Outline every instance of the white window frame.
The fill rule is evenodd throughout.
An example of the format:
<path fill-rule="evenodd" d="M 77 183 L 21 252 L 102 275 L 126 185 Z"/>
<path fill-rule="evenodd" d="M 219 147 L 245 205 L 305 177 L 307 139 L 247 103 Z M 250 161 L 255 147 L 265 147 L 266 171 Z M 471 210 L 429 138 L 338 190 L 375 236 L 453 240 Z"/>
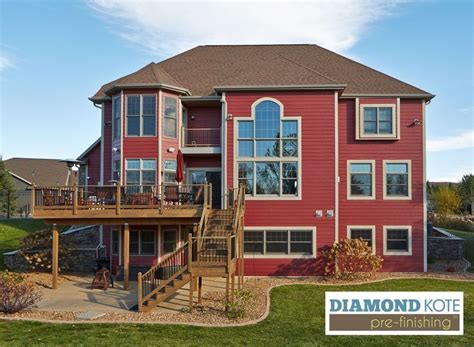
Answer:
<path fill-rule="evenodd" d="M 141 229 L 137 230 L 132 230 L 128 231 L 131 233 L 134 232 L 134 233 L 138 233 L 138 254 L 132 254 L 129 249 L 129 252 L 130 256 L 137 257 L 153 257 L 157 255 L 157 230 L 155 229 Z M 142 244 L 142 238 L 141 233 L 144 232 L 153 232 L 154 234 L 154 253 L 152 254 L 142 254 L 142 247 L 141 242 Z"/>
<path fill-rule="evenodd" d="M 311 231 L 312 235 L 313 247 L 311 255 L 295 254 L 291 255 L 291 254 L 254 254 L 244 253 L 244 258 L 251 259 L 257 258 L 264 259 L 315 259 L 317 256 L 317 228 L 315 227 L 302 226 L 302 227 L 293 226 L 287 227 L 289 226 L 275 227 L 276 226 L 269 227 L 265 227 L 245 227 L 244 231 L 260 231 L 264 233 L 263 242 L 264 253 L 266 249 L 266 231 L 289 231 L 289 235 L 291 231 Z M 288 242 L 288 247 L 290 247 L 291 240 L 289 237 Z"/>
<path fill-rule="evenodd" d="M 176 174 L 176 169 L 172 170 L 173 169 L 167 169 L 165 166 L 166 162 L 174 162 L 176 167 L 177 163 L 177 160 L 175 159 L 164 159 L 162 160 L 163 164 L 163 175 L 162 180 L 163 184 L 170 185 L 175 185 L 177 184 L 176 177 L 174 182 L 166 182 L 165 179 L 166 173 L 172 173 Z"/>
<path fill-rule="evenodd" d="M 392 256 L 390 255 L 399 256 L 412 256 L 412 226 L 406 225 L 399 226 L 391 225 L 389 226 L 383 226 L 383 255 Z M 387 247 L 387 231 L 392 229 L 404 229 L 408 230 L 408 251 L 398 251 L 388 250 Z"/>
<path fill-rule="evenodd" d="M 376 254 L 376 229 L 375 225 L 347 225 L 347 237 L 348 239 L 352 239 L 352 230 L 371 230 L 372 234 L 372 247 L 371 245 L 372 250 L 372 254 Z"/>
<path fill-rule="evenodd" d="M 123 117 L 125 125 L 125 137 L 149 137 L 154 138 L 152 137 L 157 137 L 157 115 L 158 107 L 157 103 L 158 97 L 156 94 L 129 94 L 125 95 L 126 102 L 125 109 L 125 113 Z M 155 97 L 155 135 L 143 135 L 143 125 L 144 124 L 143 119 L 144 115 L 143 114 L 143 98 L 149 96 Z M 128 97 L 136 97 L 139 96 L 139 123 L 140 135 L 129 135 L 128 132 Z"/>
<path fill-rule="evenodd" d="M 376 160 L 347 160 L 347 200 L 376 200 Z M 352 196 L 351 193 L 351 164 L 371 164 L 372 168 L 372 196 L 356 196 L 358 195 Z"/>
<path fill-rule="evenodd" d="M 359 98 L 356 98 L 356 140 L 396 140 L 400 139 L 400 98 L 396 98 L 396 102 L 392 103 L 365 103 L 365 102 L 361 104 Z M 366 134 L 364 131 L 364 109 L 372 107 L 388 107 L 392 108 L 392 134 Z"/>
<path fill-rule="evenodd" d="M 157 185 L 157 170 L 158 172 L 157 163 L 157 159 L 155 158 L 128 158 L 126 159 L 125 160 L 125 166 L 124 171 L 125 175 L 125 185 L 131 185 L 128 183 L 127 176 L 127 171 L 139 171 L 139 186 L 142 186 L 143 184 L 142 172 L 145 171 L 153 171 L 151 170 L 143 169 L 143 161 L 150 160 L 154 160 L 155 162 L 155 181 L 154 185 Z M 140 165 L 139 169 L 132 169 L 128 170 L 127 167 L 128 161 L 133 161 L 136 160 L 140 161 Z"/>
<path fill-rule="evenodd" d="M 411 160 L 383 160 L 383 200 L 412 200 L 412 167 Z M 386 169 L 386 164 L 407 164 L 408 174 L 408 196 L 391 196 L 387 194 L 387 175 L 388 173 Z"/>
<path fill-rule="evenodd" d="M 164 138 L 172 139 L 176 139 L 178 138 L 179 128 L 179 99 L 173 96 L 169 95 L 163 95 L 162 98 L 162 106 L 163 104 L 162 111 L 162 115 L 159 116 L 162 117 L 162 129 L 161 133 Z M 176 107 L 176 119 L 175 117 L 176 123 L 176 127 L 175 136 L 173 136 L 165 135 L 165 120 L 166 118 L 173 119 L 165 116 L 165 106 L 166 106 L 165 102 L 166 98 L 172 99 L 175 101 Z"/>
<path fill-rule="evenodd" d="M 257 100 L 251 105 L 251 117 L 233 117 L 234 121 L 234 133 L 233 137 L 234 151 L 234 173 L 233 178 L 234 184 L 234 188 L 238 188 L 238 166 L 239 162 L 251 162 L 253 165 L 254 178 L 253 195 L 246 194 L 246 200 L 302 200 L 302 196 L 303 192 L 302 187 L 302 130 L 302 116 L 285 116 L 284 109 L 284 105 L 277 99 L 269 97 L 264 97 Z M 238 152 L 238 145 L 239 121 L 253 121 L 254 125 L 254 133 L 255 131 L 256 109 L 257 105 L 265 101 L 272 101 L 279 105 L 280 109 L 280 131 L 282 126 L 282 121 L 297 121 L 297 139 L 298 148 L 297 157 L 285 157 L 281 156 L 277 157 L 239 157 Z M 272 195 L 256 194 L 256 162 L 275 162 L 280 163 L 280 195 Z M 283 175 L 282 171 L 283 163 L 296 163 L 298 172 L 297 181 L 297 195 L 282 195 L 282 188 Z M 254 146 L 254 153 L 256 156 L 256 146 Z M 255 137 L 247 140 L 255 141 Z M 282 152 L 282 146 L 280 146 L 280 155 Z"/>
<path fill-rule="evenodd" d="M 122 103 L 122 99 L 121 95 L 118 95 L 112 98 L 112 138 L 113 140 L 117 140 L 121 139 L 122 135 L 122 117 L 123 119 L 122 110 L 123 110 Z M 118 119 L 118 123 L 117 125 L 115 121 L 115 106 L 118 99 L 120 102 L 120 115 Z M 116 127 L 118 124 L 119 131 L 119 132 L 118 136 L 115 136 Z"/>

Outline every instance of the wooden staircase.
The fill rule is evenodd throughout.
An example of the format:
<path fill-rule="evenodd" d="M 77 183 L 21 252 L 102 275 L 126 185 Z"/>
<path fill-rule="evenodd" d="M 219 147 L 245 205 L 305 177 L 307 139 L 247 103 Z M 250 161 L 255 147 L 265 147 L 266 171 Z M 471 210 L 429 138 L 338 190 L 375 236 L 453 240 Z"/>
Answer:
<path fill-rule="evenodd" d="M 232 194 L 233 199 L 229 202 L 229 209 L 215 210 L 209 207 L 203 209 L 200 223 L 195 225 L 193 233 L 188 235 L 188 241 L 173 252 L 167 255 L 145 273 L 138 273 L 138 308 L 140 312 L 147 312 L 166 300 L 186 284 L 190 282 L 190 308 L 192 308 L 193 292 L 197 286 L 197 279 L 204 277 L 227 277 L 226 298 L 228 298 L 230 280 L 232 283 L 232 294 L 238 261 L 242 259 L 244 198 L 245 190 L 239 187 L 237 194 Z M 202 280 L 199 280 L 198 301 L 200 300 Z M 239 268 L 243 271 L 243 263 Z M 243 284 L 243 273 L 241 273 L 242 280 Z M 239 287 L 241 281 L 239 276 Z"/>

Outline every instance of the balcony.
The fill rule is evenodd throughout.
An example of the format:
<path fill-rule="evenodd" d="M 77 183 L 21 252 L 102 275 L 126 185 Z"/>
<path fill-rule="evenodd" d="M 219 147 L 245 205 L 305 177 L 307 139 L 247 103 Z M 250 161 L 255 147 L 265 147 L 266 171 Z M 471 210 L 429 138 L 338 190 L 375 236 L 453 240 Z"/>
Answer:
<path fill-rule="evenodd" d="M 182 127 L 182 142 L 181 151 L 185 154 L 221 154 L 221 128 L 188 128 Z"/>
<path fill-rule="evenodd" d="M 203 208 L 212 206 L 212 195 L 210 185 L 143 185 L 89 186 L 51 186 L 47 187 L 33 186 L 32 191 L 32 212 L 33 218 L 46 220 L 52 223 L 58 223 L 65 222 L 90 224 L 94 221 L 98 224 L 113 224 L 118 221 L 127 222 L 127 218 L 137 221 L 143 221 L 149 219 L 158 220 L 178 218 L 191 220 L 201 217 Z"/>

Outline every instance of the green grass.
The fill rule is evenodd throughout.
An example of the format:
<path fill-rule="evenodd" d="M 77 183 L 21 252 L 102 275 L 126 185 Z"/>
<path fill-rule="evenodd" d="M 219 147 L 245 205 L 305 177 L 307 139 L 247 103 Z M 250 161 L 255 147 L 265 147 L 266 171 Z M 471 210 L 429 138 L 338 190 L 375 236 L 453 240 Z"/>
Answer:
<path fill-rule="evenodd" d="M 101 324 L 51 324 L 32 322 L 8 321 L 0 321 L 0 344 L 9 345 L 33 345 L 37 344 L 52 345 L 146 345 L 174 346 L 189 345 L 197 346 L 222 345 L 263 345 L 267 346 L 304 345 L 389 346 L 406 346 L 421 345 L 425 346 L 472 345 L 474 338 L 474 282 L 463 282 L 421 279 L 409 279 L 405 280 L 395 280 L 363 285 L 329 287 L 308 285 L 297 285 L 278 287 L 271 291 L 271 311 L 269 317 L 261 323 L 249 326 L 221 328 L 208 328 L 177 325 Z M 375 291 L 464 291 L 464 336 L 325 336 L 324 313 L 324 300 L 325 290 L 338 291 L 360 290 Z"/>
<path fill-rule="evenodd" d="M 26 219 L 0 219 L 0 270 L 4 269 L 3 258 L 3 253 L 17 249 L 19 245 L 22 238 L 29 232 L 39 230 L 44 228 L 45 226 L 44 222 L 40 220 Z"/>
<path fill-rule="evenodd" d="M 471 267 L 467 270 L 470 272 L 474 272 L 474 232 L 456 230 L 450 229 L 446 229 L 446 230 L 455 235 L 464 239 L 465 240 L 464 244 L 465 250 L 464 255 L 465 253 L 465 258 L 471 263 Z"/>

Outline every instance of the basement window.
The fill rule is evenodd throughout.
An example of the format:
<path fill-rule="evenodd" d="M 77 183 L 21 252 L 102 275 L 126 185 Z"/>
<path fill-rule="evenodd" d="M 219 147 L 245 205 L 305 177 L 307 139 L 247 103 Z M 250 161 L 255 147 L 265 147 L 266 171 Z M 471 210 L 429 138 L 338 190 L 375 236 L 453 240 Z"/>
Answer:
<path fill-rule="evenodd" d="M 247 230 L 244 231 L 244 253 L 248 256 L 278 258 L 287 258 L 310 257 L 315 256 L 314 247 L 314 230 L 308 229 L 297 229 L 271 228 L 273 229 Z"/>

